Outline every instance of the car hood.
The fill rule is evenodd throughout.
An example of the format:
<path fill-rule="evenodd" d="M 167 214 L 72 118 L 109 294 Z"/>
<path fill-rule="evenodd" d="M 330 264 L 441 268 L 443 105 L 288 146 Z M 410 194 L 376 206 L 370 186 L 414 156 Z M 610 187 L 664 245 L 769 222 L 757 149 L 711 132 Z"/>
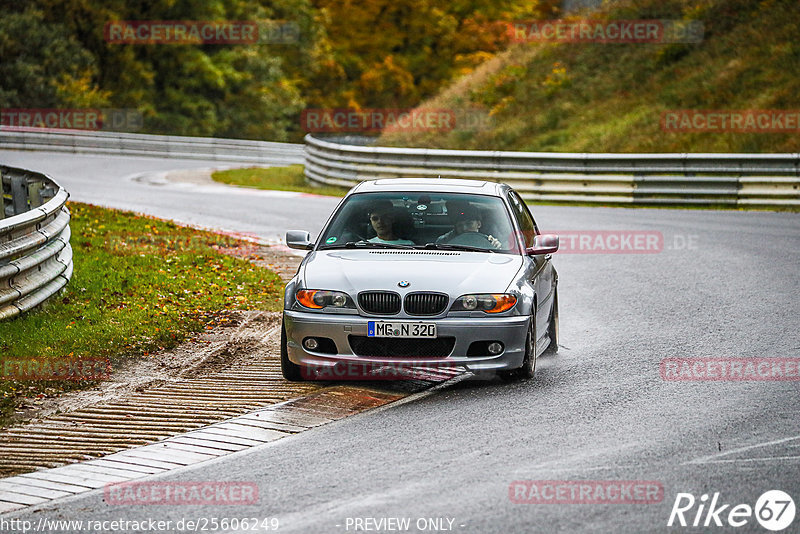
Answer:
<path fill-rule="evenodd" d="M 380 289 L 395 291 L 402 294 L 413 291 L 435 291 L 447 293 L 455 297 L 467 293 L 504 293 L 522 266 L 522 257 L 508 254 L 450 251 L 431 251 L 388 249 L 373 250 L 336 250 L 312 252 L 305 265 L 303 276 L 304 286 L 310 289 L 342 290 L 354 295 L 360 291 Z M 398 287 L 399 281 L 406 281 L 411 284 L 406 288 Z"/>

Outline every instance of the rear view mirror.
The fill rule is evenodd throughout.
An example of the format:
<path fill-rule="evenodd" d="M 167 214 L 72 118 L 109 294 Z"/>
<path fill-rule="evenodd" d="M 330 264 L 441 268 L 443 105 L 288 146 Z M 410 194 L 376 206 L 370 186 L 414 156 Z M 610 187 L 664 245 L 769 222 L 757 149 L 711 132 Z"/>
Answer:
<path fill-rule="evenodd" d="M 311 240 L 310 232 L 299 230 L 291 230 L 286 233 L 286 243 L 289 248 L 303 250 L 311 250 L 314 246 Z"/>
<path fill-rule="evenodd" d="M 531 255 L 535 255 L 550 254 L 556 252 L 559 248 L 559 237 L 554 234 L 541 234 L 534 237 L 533 246 L 526 249 L 526 254 Z"/>

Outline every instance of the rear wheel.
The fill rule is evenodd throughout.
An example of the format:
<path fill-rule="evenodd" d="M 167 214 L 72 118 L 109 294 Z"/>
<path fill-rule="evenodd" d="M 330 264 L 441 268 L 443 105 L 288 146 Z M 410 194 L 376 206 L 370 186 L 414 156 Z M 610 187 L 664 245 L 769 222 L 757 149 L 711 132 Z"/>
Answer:
<path fill-rule="evenodd" d="M 559 319 L 558 298 L 557 287 L 554 291 L 554 299 L 548 329 L 548 336 L 550 340 L 549 345 L 545 351 L 547 353 L 554 354 L 558 352 L 559 332 Z"/>
<path fill-rule="evenodd" d="M 285 327 L 282 323 L 281 332 L 280 348 L 281 362 L 281 370 L 284 378 L 290 381 L 304 381 L 304 377 L 302 375 L 302 367 L 290 361 L 288 357 L 287 338 Z"/>
<path fill-rule="evenodd" d="M 524 359 L 521 367 L 516 369 L 502 371 L 498 371 L 498 376 L 505 381 L 509 381 L 521 379 L 532 379 L 535 374 L 536 365 L 535 342 L 537 338 L 535 320 L 535 309 L 530 322 L 527 334 Z"/>

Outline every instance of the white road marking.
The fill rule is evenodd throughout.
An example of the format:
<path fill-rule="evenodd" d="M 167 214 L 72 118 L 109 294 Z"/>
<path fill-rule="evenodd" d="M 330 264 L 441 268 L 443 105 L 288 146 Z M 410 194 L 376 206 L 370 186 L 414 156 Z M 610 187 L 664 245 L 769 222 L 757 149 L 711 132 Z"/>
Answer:
<path fill-rule="evenodd" d="M 718 458 L 758 448 L 776 445 L 800 439 L 800 435 L 792 437 L 785 438 L 738 448 L 706 456 L 685 462 L 682 465 L 702 463 L 709 463 L 709 461 Z"/>
<path fill-rule="evenodd" d="M 774 456 L 772 457 L 742 458 L 743 459 L 730 459 L 710 460 L 703 462 L 707 464 L 720 463 L 754 462 L 769 461 L 796 460 L 800 460 L 800 456 Z M 688 463 L 694 463 L 693 461 Z"/>

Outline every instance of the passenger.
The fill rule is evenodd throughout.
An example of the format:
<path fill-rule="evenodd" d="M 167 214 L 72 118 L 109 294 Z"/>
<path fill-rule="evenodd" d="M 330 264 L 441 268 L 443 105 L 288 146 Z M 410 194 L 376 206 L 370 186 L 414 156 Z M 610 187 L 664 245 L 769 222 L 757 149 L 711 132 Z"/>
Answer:
<path fill-rule="evenodd" d="M 404 239 L 398 234 L 398 226 L 399 214 L 397 210 L 389 200 L 378 202 L 370 211 L 369 216 L 370 222 L 377 235 L 369 240 L 369 242 L 404 245 L 416 245 L 412 240 Z"/>
<path fill-rule="evenodd" d="M 482 218 L 480 210 L 471 206 L 466 206 L 455 212 L 455 220 L 454 229 L 438 237 L 436 241 L 437 244 L 457 244 L 473 246 L 486 246 L 487 244 L 492 248 L 498 249 L 502 246 L 500 241 L 494 237 L 480 232 L 482 225 Z"/>

